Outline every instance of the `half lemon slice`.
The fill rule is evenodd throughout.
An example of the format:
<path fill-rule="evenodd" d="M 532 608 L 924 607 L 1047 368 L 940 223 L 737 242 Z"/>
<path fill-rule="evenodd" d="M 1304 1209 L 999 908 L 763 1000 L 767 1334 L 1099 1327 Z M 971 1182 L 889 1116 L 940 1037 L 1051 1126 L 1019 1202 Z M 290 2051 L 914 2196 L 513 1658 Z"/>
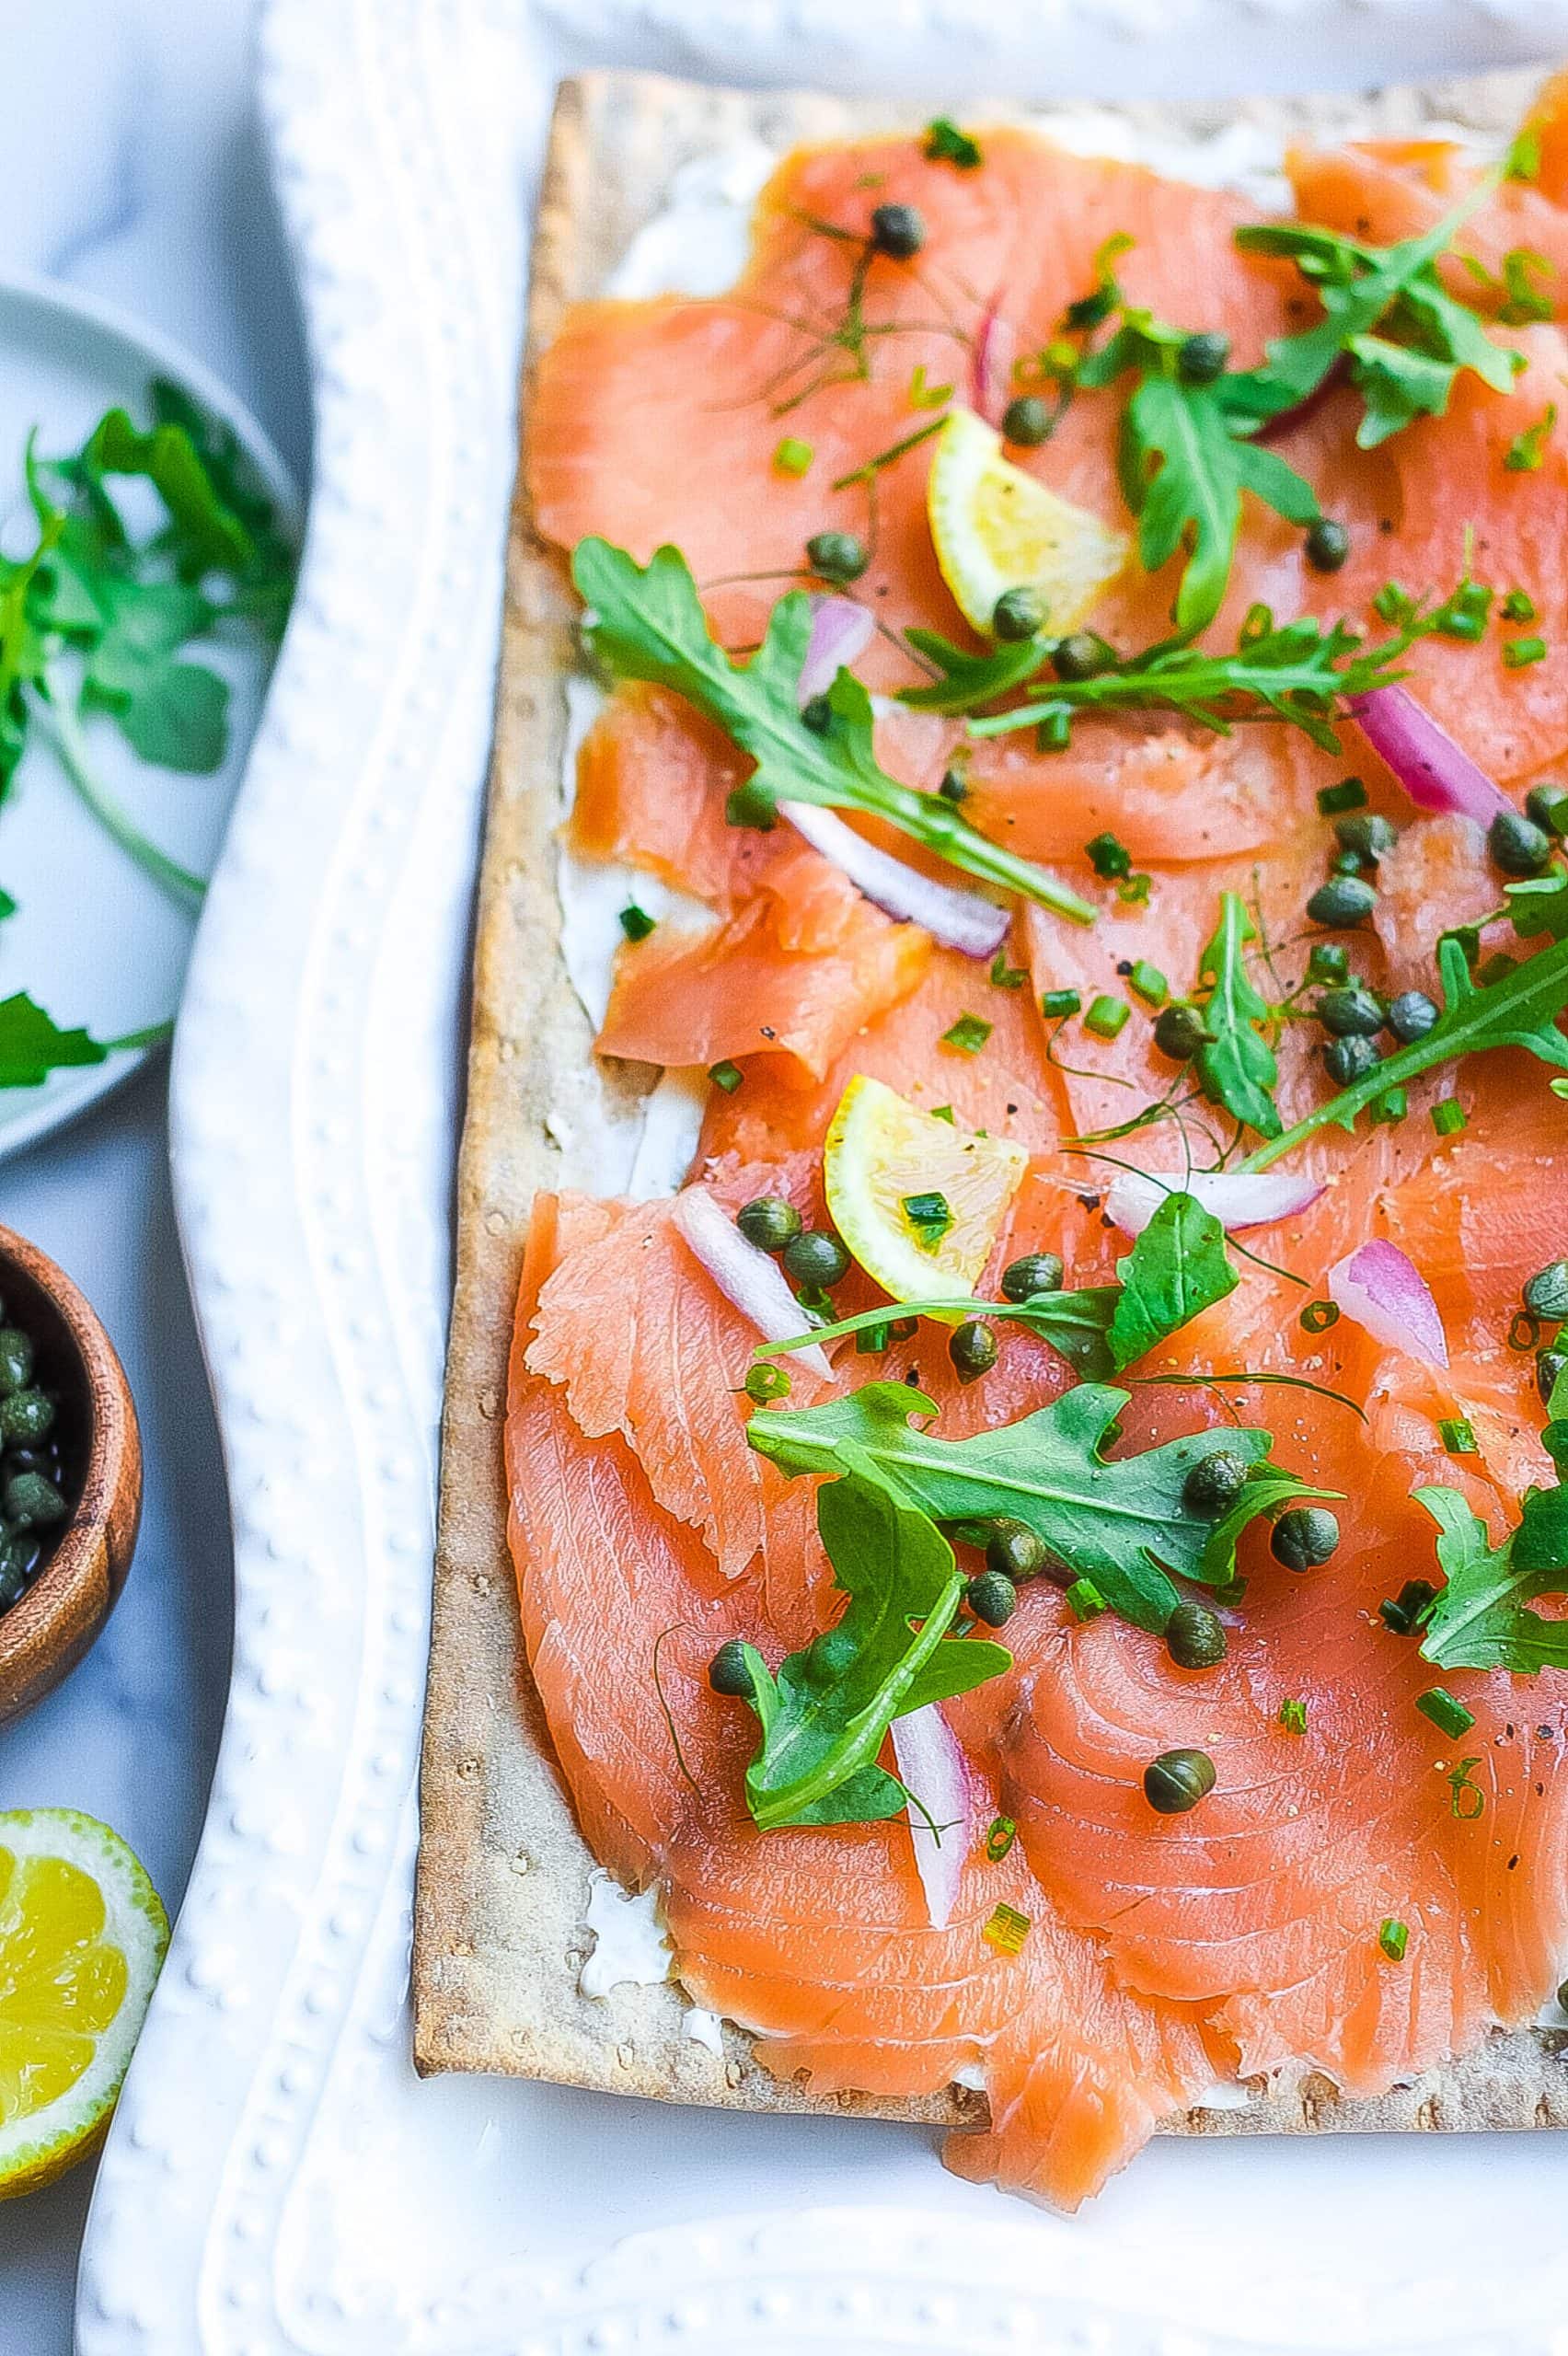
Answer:
<path fill-rule="evenodd" d="M 0 2199 L 17 2197 L 50 2182 L 91 2153 L 106 2131 L 169 1940 L 167 1916 L 149 1878 L 129 1847 L 105 1825 L 73 1809 L 0 1812 Z"/>
<path fill-rule="evenodd" d="M 957 408 L 949 414 L 938 437 L 928 482 L 928 518 L 940 569 L 964 617 L 976 630 L 989 635 L 997 602 L 1008 589 L 1032 587 L 1042 599 L 1050 634 L 1062 637 L 1078 628 L 1109 583 L 1124 569 L 1131 541 L 1091 513 L 1066 502 L 1003 456 L 1001 436 L 971 410 Z"/>
<path fill-rule="evenodd" d="M 824 1150 L 824 1184 L 828 1207 L 838 1233 L 857 1262 L 894 1301 L 950 1299 L 970 1295 L 993 1249 L 1003 1218 L 1028 1165 L 1026 1150 L 1012 1141 L 973 1135 L 918 1109 L 878 1080 L 858 1075 L 847 1085 L 827 1133 Z M 961 1323 L 963 1312 L 955 1310 L 945 1322 Z"/>

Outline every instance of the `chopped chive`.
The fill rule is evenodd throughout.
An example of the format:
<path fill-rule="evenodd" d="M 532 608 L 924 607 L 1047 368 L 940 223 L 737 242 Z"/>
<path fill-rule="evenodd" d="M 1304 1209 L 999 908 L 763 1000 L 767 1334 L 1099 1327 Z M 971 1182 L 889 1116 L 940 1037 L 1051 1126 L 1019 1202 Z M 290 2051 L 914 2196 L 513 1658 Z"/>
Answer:
<path fill-rule="evenodd" d="M 969 1055 L 976 1054 L 988 1040 L 993 1027 L 991 1023 L 968 1013 L 963 1013 L 941 1037 L 941 1044 Z"/>
<path fill-rule="evenodd" d="M 1130 1017 L 1131 1010 L 1125 1001 L 1102 994 L 1095 998 L 1084 1015 L 1085 1027 L 1108 1042 L 1117 1037 Z"/>
<path fill-rule="evenodd" d="M 998 1863 L 1004 1859 L 1013 1845 L 1017 1832 L 1016 1821 L 1009 1817 L 998 1815 L 992 1821 L 986 1835 L 985 1853 L 989 1862 Z"/>
<path fill-rule="evenodd" d="M 952 383 L 935 386 L 928 384 L 925 364 L 916 365 L 911 378 L 908 395 L 911 407 L 922 410 L 931 410 L 942 407 L 951 397 L 955 387 Z"/>
<path fill-rule="evenodd" d="M 856 1336 L 856 1350 L 858 1355 L 880 1355 L 889 1347 L 891 1339 L 890 1322 L 885 1320 L 866 1328 Z"/>
<path fill-rule="evenodd" d="M 1548 652 L 1546 641 L 1538 635 L 1519 638 L 1505 643 L 1503 649 L 1503 660 L 1505 667 L 1515 670 L 1530 665 L 1544 659 Z"/>
<path fill-rule="evenodd" d="M 1070 744 L 1071 716 L 1069 708 L 1057 704 L 1040 720 L 1035 733 L 1036 749 L 1043 753 L 1064 750 Z"/>
<path fill-rule="evenodd" d="M 1104 831 L 1085 845 L 1085 851 L 1097 875 L 1107 881 L 1126 877 L 1130 872 L 1132 865 L 1131 853 L 1111 831 Z"/>
<path fill-rule="evenodd" d="M 1443 1447 L 1449 1456 L 1474 1455 L 1480 1452 L 1472 1424 L 1465 1416 L 1440 1419 L 1438 1428 Z"/>
<path fill-rule="evenodd" d="M 655 929 L 656 920 L 633 901 L 620 910 L 618 919 L 625 937 L 631 942 L 643 941 Z"/>
<path fill-rule="evenodd" d="M 1369 1107 L 1369 1119 L 1372 1126 L 1395 1125 L 1406 1116 L 1408 1110 L 1408 1094 L 1403 1087 L 1396 1087 L 1389 1090 Z"/>
<path fill-rule="evenodd" d="M 1463 1108 L 1457 1099 L 1449 1098 L 1441 1101 L 1431 1108 L 1430 1117 L 1435 1133 L 1442 1138 L 1453 1136 L 1463 1130 L 1468 1125 L 1468 1117 Z"/>
<path fill-rule="evenodd" d="M 727 1093 L 732 1094 L 742 1084 L 744 1075 L 739 1067 L 732 1060 L 723 1059 L 709 1068 L 709 1079 Z"/>
<path fill-rule="evenodd" d="M 999 1903 L 982 1928 L 982 1935 L 997 1952 L 1015 1958 L 1022 1947 L 1031 1928 L 1031 1918 L 1004 1903 Z"/>
<path fill-rule="evenodd" d="M 928 160 L 950 162 L 962 171 L 978 167 L 983 160 L 981 148 L 972 136 L 965 133 L 950 118 L 939 116 L 928 123 L 923 151 Z"/>
<path fill-rule="evenodd" d="M 1423 1578 L 1406 1580 L 1396 1598 L 1384 1600 L 1378 1606 L 1379 1615 L 1388 1628 L 1397 1634 L 1407 1635 L 1412 1633 L 1435 1598 L 1436 1590 L 1432 1582 Z"/>
<path fill-rule="evenodd" d="M 1075 1618 L 1081 1623 L 1095 1619 L 1107 1609 L 1106 1600 L 1093 1581 L 1087 1577 L 1082 1577 L 1070 1584 L 1066 1592 L 1066 1600 Z"/>
<path fill-rule="evenodd" d="M 1502 617 L 1510 622 L 1520 623 L 1534 620 L 1537 617 L 1537 606 L 1526 591 L 1515 588 L 1504 598 L 1501 608 Z"/>
<path fill-rule="evenodd" d="M 777 471 L 798 478 L 804 476 L 812 466 L 814 456 L 814 446 L 802 439 L 787 435 L 779 441 L 774 452 L 773 464 Z"/>
<path fill-rule="evenodd" d="M 1081 994 L 1071 987 L 1045 991 L 1041 997 L 1041 1012 L 1047 1018 L 1066 1018 L 1079 1011 L 1082 1004 Z"/>
<path fill-rule="evenodd" d="M 1337 1305 L 1328 1299 L 1319 1299 L 1310 1302 L 1301 1311 L 1298 1321 L 1302 1329 L 1309 1334 L 1316 1334 L 1328 1331 L 1339 1322 L 1341 1312 Z"/>
<path fill-rule="evenodd" d="M 1450 1796 L 1451 1814 L 1459 1820 L 1473 1821 L 1485 1813 L 1486 1795 L 1471 1779 L 1470 1771 L 1482 1762 L 1478 1756 L 1470 1756 L 1461 1760 L 1446 1778 Z M 1562 1990 L 1559 1991 L 1559 2002 L 1562 2003 Z"/>
<path fill-rule="evenodd" d="M 1468 642 L 1479 642 L 1485 633 L 1493 593 L 1491 588 L 1478 582 L 1466 579 L 1433 613 L 1429 626 L 1439 634 Z"/>
<path fill-rule="evenodd" d="M 1415 1703 L 1415 1708 L 1442 1732 L 1452 1737 L 1458 1737 L 1470 1729 L 1475 1724 L 1474 1714 L 1442 1686 L 1435 1686 L 1419 1694 Z"/>
<path fill-rule="evenodd" d="M 1027 970 L 1009 964 L 1005 948 L 998 950 L 989 972 L 989 979 L 993 986 L 1008 989 L 1020 988 L 1029 979 Z"/>
<path fill-rule="evenodd" d="M 1282 1728 L 1295 1734 L 1305 1734 L 1308 1722 L 1308 1705 L 1304 1699 L 1288 1697 L 1281 1703 L 1278 1713 L 1278 1722 Z"/>
<path fill-rule="evenodd" d="M 1504 466 L 1508 471 L 1521 472 L 1537 470 L 1542 463 L 1546 441 L 1556 421 L 1557 411 L 1555 403 L 1549 403 L 1542 416 L 1514 438 L 1504 456 Z"/>
<path fill-rule="evenodd" d="M 903 1197 L 901 1207 L 911 1226 L 917 1230 L 917 1242 L 922 1249 L 932 1253 L 953 1224 L 953 1216 L 945 1195 L 939 1192 L 933 1191 Z"/>
<path fill-rule="evenodd" d="M 1510 1324 L 1507 1338 L 1509 1347 L 1517 1353 L 1525 1353 L 1535 1349 L 1541 1341 L 1541 1327 L 1539 1319 L 1528 1311 L 1522 1311 L 1515 1313 Z"/>
<path fill-rule="evenodd" d="M 930 1117 L 943 1121 L 951 1126 L 954 1126 L 954 1113 L 951 1104 L 944 1104 L 932 1109 Z"/>
<path fill-rule="evenodd" d="M 1391 1961 L 1402 1961 L 1405 1956 L 1408 1941 L 1408 1926 L 1395 1918 L 1386 1918 L 1380 1925 L 1378 1934 L 1378 1943 L 1384 1955 Z"/>
<path fill-rule="evenodd" d="M 1136 872 L 1123 878 L 1116 885 L 1117 898 L 1125 905 L 1146 905 L 1149 899 L 1152 884 L 1152 877 L 1146 872 Z"/>
<path fill-rule="evenodd" d="M 1505 177 L 1511 181 L 1529 182 L 1539 179 L 1541 160 L 1541 144 L 1539 127 L 1527 123 L 1516 136 L 1507 155 L 1505 165 Z"/>
<path fill-rule="evenodd" d="M 1364 807 L 1369 798 L 1361 778 L 1351 776 L 1334 785 L 1318 790 L 1316 797 L 1317 806 L 1321 815 L 1330 816 Z"/>
<path fill-rule="evenodd" d="M 1166 976 L 1156 966 L 1141 958 L 1134 964 L 1128 980 L 1130 989 L 1153 1007 L 1162 1006 L 1170 995 L 1170 987 Z"/>
<path fill-rule="evenodd" d="M 746 1375 L 744 1387 L 747 1396 L 755 1403 L 767 1403 L 790 1394 L 790 1379 L 786 1369 L 769 1364 L 758 1364 L 750 1368 Z"/>

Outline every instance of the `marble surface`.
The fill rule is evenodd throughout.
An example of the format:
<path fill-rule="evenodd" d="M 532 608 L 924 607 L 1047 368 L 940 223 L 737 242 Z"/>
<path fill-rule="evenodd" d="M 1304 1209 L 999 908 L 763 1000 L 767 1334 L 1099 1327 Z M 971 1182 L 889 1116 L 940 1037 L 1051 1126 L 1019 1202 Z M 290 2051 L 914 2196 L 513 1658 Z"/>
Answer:
<path fill-rule="evenodd" d="M 131 1585 L 104 1639 L 77 1675 L 27 1721 L 0 1734 L 0 1806 L 71 1804 L 105 1817 L 133 1841 L 173 1911 L 193 1855 L 223 1709 L 230 1637 L 230 1559 L 222 1466 L 170 1211 L 165 1127 L 166 1063 L 160 1058 L 95 1114 L 0 1168 L 0 1220 L 32 1236 L 86 1288 L 123 1356 L 143 1421 L 147 1469 L 146 1518 Z M 308 471 L 308 396 L 294 304 L 250 108 L 251 0 L 0 0 L 0 52 L 6 60 L 7 156 L 0 219 L 0 272 L 36 270 L 99 294 L 183 341 L 252 406 L 301 480 Z M 75 2255 L 92 2181 L 86 2169 L 34 2200 L 0 2207 L 0 2356 L 68 2356 Z"/>

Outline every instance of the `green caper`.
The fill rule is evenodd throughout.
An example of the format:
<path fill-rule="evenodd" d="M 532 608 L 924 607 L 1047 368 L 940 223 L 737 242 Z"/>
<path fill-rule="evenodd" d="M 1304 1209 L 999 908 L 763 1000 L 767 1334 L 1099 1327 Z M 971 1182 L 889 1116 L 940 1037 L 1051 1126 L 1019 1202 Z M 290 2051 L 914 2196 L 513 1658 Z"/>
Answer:
<path fill-rule="evenodd" d="M 52 1481 L 40 1472 L 21 1472 L 5 1482 L 2 1501 L 6 1519 L 20 1529 L 52 1523 L 64 1519 L 67 1509 L 64 1499 Z"/>
<path fill-rule="evenodd" d="M 8 1395 L 27 1387 L 31 1380 L 35 1357 L 33 1342 L 25 1331 L 15 1327 L 0 1327 L 0 1396 Z"/>
<path fill-rule="evenodd" d="M 1544 830 L 1560 837 L 1568 835 L 1568 789 L 1549 781 L 1531 788 L 1526 798 L 1526 806 L 1528 816 Z"/>
<path fill-rule="evenodd" d="M 968 1583 L 965 1593 L 968 1608 L 975 1618 L 991 1627 L 1001 1627 L 1016 1610 L 1018 1600 L 1016 1588 L 1011 1579 L 999 1571 L 988 1569 Z"/>
<path fill-rule="evenodd" d="M 1025 1254 L 1007 1265 L 1001 1275 L 1000 1287 L 1004 1299 L 1020 1304 L 1041 1294 L 1055 1293 L 1063 1288 L 1065 1266 L 1061 1256 L 1049 1251 Z"/>
<path fill-rule="evenodd" d="M 1048 1553 L 1043 1542 L 1026 1523 L 1013 1518 L 1000 1517 L 994 1522 L 985 1546 L 987 1568 L 1003 1576 L 1017 1585 L 1037 1576 L 1044 1570 Z"/>
<path fill-rule="evenodd" d="M 1350 552 L 1350 537 L 1344 526 L 1332 518 L 1319 517 L 1307 531 L 1305 551 L 1308 562 L 1315 570 L 1324 572 L 1336 572 L 1343 566 Z"/>
<path fill-rule="evenodd" d="M 1349 967 L 1348 953 L 1343 944 L 1317 941 L 1310 948 L 1308 961 L 1307 980 L 1313 985 L 1329 986 L 1343 982 L 1348 978 Z"/>
<path fill-rule="evenodd" d="M 1178 1666 L 1191 1670 L 1214 1667 L 1227 1657 L 1227 1637 L 1223 1623 L 1209 1608 L 1193 1600 L 1178 1603 L 1166 1625 L 1165 1639 L 1170 1657 Z"/>
<path fill-rule="evenodd" d="M 786 1244 L 782 1253 L 783 1269 L 793 1284 L 811 1289 L 827 1290 L 843 1280 L 850 1266 L 850 1254 L 837 1236 L 826 1230 L 804 1229 Z"/>
<path fill-rule="evenodd" d="M 978 1318 L 966 1320 L 952 1332 L 948 1347 L 950 1359 L 963 1382 L 968 1383 L 986 1374 L 996 1365 L 998 1353 L 995 1334 L 988 1323 Z"/>
<path fill-rule="evenodd" d="M 1306 1572 L 1330 1559 L 1340 1542 L 1340 1528 L 1336 1516 L 1323 1507 L 1295 1507 L 1279 1518 L 1271 1534 L 1271 1550 L 1276 1560 L 1292 1571 Z"/>
<path fill-rule="evenodd" d="M 1492 821 L 1488 833 L 1488 845 L 1493 862 L 1504 873 L 1519 878 L 1535 876 L 1544 869 L 1552 852 L 1552 838 L 1541 826 L 1524 814 L 1506 810 L 1498 814 Z"/>
<path fill-rule="evenodd" d="M 747 1242 L 768 1253 L 778 1254 L 802 1232 L 803 1224 L 800 1212 L 783 1197 L 765 1195 L 747 1203 L 737 1212 L 735 1223 Z"/>
<path fill-rule="evenodd" d="M 709 1680 L 711 1690 L 718 1693 L 737 1698 L 750 1698 L 754 1691 L 753 1674 L 745 1657 L 745 1648 L 741 1639 L 731 1639 L 722 1644 L 713 1657 L 709 1668 Z"/>
<path fill-rule="evenodd" d="M 1117 659 L 1115 651 L 1107 641 L 1094 632 L 1081 631 L 1069 634 L 1058 641 L 1052 653 L 1052 666 L 1057 679 L 1064 683 L 1078 683 L 1099 676 L 1113 666 Z"/>
<path fill-rule="evenodd" d="M 1335 820 L 1334 832 L 1342 849 L 1355 852 L 1374 864 L 1394 848 L 1398 840 L 1397 831 L 1387 818 L 1368 811 L 1357 811 L 1341 816 Z"/>
<path fill-rule="evenodd" d="M 1357 983 L 1327 991 L 1318 1000 L 1314 1011 L 1318 1020 L 1332 1037 L 1374 1036 L 1384 1027 L 1386 1013 L 1381 1000 Z"/>
<path fill-rule="evenodd" d="M 1203 1014 L 1196 1007 L 1176 1001 L 1164 1008 L 1156 1020 L 1153 1031 L 1155 1044 L 1161 1053 L 1178 1062 L 1187 1062 L 1196 1054 L 1207 1037 L 1207 1027 Z"/>
<path fill-rule="evenodd" d="M 999 641 L 1017 642 L 1033 638 L 1043 626 L 1046 618 L 1045 606 L 1038 592 L 1031 586 L 1021 585 L 1008 589 L 997 599 L 991 618 L 992 633 Z"/>
<path fill-rule="evenodd" d="M 856 1657 L 858 1647 L 854 1634 L 839 1623 L 819 1634 L 807 1649 L 804 1661 L 804 1673 L 813 1683 L 822 1686 L 831 1684 L 843 1675 Z"/>
<path fill-rule="evenodd" d="M 1205 385 L 1214 382 L 1224 371 L 1230 354 L 1231 341 L 1228 336 L 1216 331 L 1200 331 L 1188 336 L 1177 350 L 1177 367 L 1180 377 L 1190 385 Z"/>
<path fill-rule="evenodd" d="M 1331 1078 L 1341 1087 L 1349 1087 L 1370 1072 L 1382 1058 L 1378 1050 L 1371 1039 L 1362 1034 L 1332 1039 L 1322 1050 L 1324 1065 Z"/>
<path fill-rule="evenodd" d="M 923 217 L 916 207 L 905 203 L 888 202 L 877 206 L 872 212 L 870 225 L 870 242 L 874 250 L 892 259 L 908 260 L 920 251 L 925 243 L 926 232 Z"/>
<path fill-rule="evenodd" d="M 1022 395 L 1010 401 L 1003 414 L 1002 430 L 1005 439 L 1013 445 L 1025 447 L 1035 447 L 1046 441 L 1052 430 L 1052 415 L 1047 404 L 1036 395 Z"/>
<path fill-rule="evenodd" d="M 28 1447 L 44 1439 L 52 1429 L 55 1417 L 55 1407 L 52 1400 L 41 1391 L 29 1388 L 0 1399 L 0 1439 L 8 1444 Z"/>
<path fill-rule="evenodd" d="M 1341 849 L 1330 862 L 1332 874 L 1341 876 L 1356 876 L 1377 863 L 1365 854 L 1353 849 Z"/>
<path fill-rule="evenodd" d="M 1555 1322 L 1568 1321 L 1568 1259 L 1559 1259 L 1540 1269 L 1527 1281 L 1522 1289 L 1522 1299 L 1527 1311 L 1542 1321 Z M 5 1411 L 0 1407 L 0 1420 Z"/>
<path fill-rule="evenodd" d="M 805 543 L 805 552 L 813 570 L 822 577 L 841 583 L 850 583 L 859 578 L 866 571 L 870 560 L 867 549 L 858 535 L 836 530 L 825 530 L 812 536 Z"/>
<path fill-rule="evenodd" d="M 1332 929 L 1345 929 L 1361 924 L 1373 912 L 1377 898 L 1375 888 L 1360 877 L 1336 875 L 1321 885 L 1308 898 L 1306 913 L 1312 922 Z"/>
<path fill-rule="evenodd" d="M 1182 1749 L 1162 1753 L 1149 1763 L 1143 1775 L 1143 1789 L 1151 1807 L 1163 1816 L 1188 1812 L 1213 1790 L 1216 1773 L 1211 1757 L 1196 1749 Z"/>
<path fill-rule="evenodd" d="M 1420 990 L 1412 989 L 1400 993 L 1389 1005 L 1387 1017 L 1387 1027 L 1401 1043 L 1410 1044 L 1425 1036 L 1435 1026 L 1439 1018 L 1439 1009 L 1430 996 Z"/>
<path fill-rule="evenodd" d="M 831 704 L 827 696 L 818 695 L 811 698 L 801 707 L 800 717 L 802 725 L 813 733 L 825 734 L 831 727 L 833 716 Z"/>
<path fill-rule="evenodd" d="M 1182 1501 L 1191 1511 L 1205 1514 L 1221 1514 L 1233 1504 L 1249 1480 L 1249 1461 L 1235 1450 L 1220 1447 L 1197 1459 L 1188 1472 L 1183 1484 Z"/>
<path fill-rule="evenodd" d="M 1568 1351 L 1555 1348 L 1539 1351 L 1536 1360 L 1538 1391 L 1543 1405 L 1550 1408 L 1555 1385 L 1568 1367 Z"/>
<path fill-rule="evenodd" d="M 949 767 L 944 772 L 938 790 L 941 798 L 956 805 L 961 804 L 968 799 L 969 790 L 967 781 L 960 768 Z"/>

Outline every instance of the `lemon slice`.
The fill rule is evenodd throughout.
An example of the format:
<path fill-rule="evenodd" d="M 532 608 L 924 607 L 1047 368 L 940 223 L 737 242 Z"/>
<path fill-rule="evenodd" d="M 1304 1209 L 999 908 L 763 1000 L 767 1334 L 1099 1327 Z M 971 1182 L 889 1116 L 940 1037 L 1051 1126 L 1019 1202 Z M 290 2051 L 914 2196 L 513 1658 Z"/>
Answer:
<path fill-rule="evenodd" d="M 929 530 L 941 573 L 965 618 L 976 630 L 989 634 L 997 601 L 1009 588 L 1032 587 L 1046 607 L 1047 628 L 1057 637 L 1076 629 L 1127 560 L 1131 541 L 1092 514 L 1065 501 L 1003 456 L 1001 436 L 971 410 L 955 408 L 942 425 L 927 483 Z"/>
<path fill-rule="evenodd" d="M 20 2196 L 52 2181 L 88 2154 L 105 2133 L 167 1949 L 169 1929 L 164 1910 L 142 1865 L 121 1838 L 94 1819 L 68 1808 L 0 1812 L 0 2200 Z"/>
<path fill-rule="evenodd" d="M 827 1134 L 824 1156 L 826 1199 L 837 1232 L 859 1264 L 894 1301 L 934 1299 L 970 1295 L 991 1253 L 1004 1215 L 1028 1165 L 1024 1149 L 1008 1140 L 974 1136 L 916 1108 L 883 1082 L 858 1075 L 847 1086 Z M 953 1311 L 946 1322 L 962 1322 L 962 1311 Z"/>

